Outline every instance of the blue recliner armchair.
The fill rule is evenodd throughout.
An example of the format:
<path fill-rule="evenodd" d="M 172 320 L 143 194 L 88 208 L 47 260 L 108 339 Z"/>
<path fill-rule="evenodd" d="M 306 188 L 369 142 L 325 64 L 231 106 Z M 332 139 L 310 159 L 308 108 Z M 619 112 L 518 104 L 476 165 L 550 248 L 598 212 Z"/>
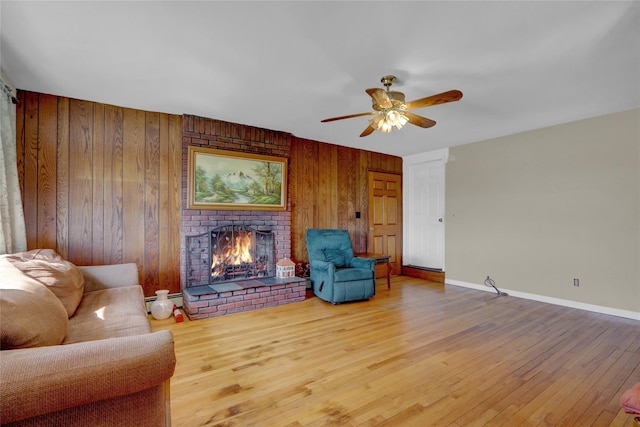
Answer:
<path fill-rule="evenodd" d="M 375 294 L 375 259 L 354 257 L 350 236 L 346 230 L 332 229 L 307 229 L 306 238 L 310 267 L 310 277 L 315 295 L 324 300 L 336 304 L 344 302 L 368 299 Z"/>

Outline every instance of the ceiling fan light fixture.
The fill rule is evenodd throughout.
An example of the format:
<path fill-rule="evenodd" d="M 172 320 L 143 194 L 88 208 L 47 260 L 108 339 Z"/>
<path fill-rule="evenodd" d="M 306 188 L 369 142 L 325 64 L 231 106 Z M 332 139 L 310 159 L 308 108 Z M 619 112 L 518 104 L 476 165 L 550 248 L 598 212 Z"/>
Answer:
<path fill-rule="evenodd" d="M 393 126 L 395 126 L 399 130 L 408 122 L 408 118 L 403 114 L 401 110 L 391 110 L 387 112 L 386 117 L 387 122 Z"/>
<path fill-rule="evenodd" d="M 384 133 L 390 133 L 394 126 L 399 130 L 408 122 L 408 118 L 400 111 L 392 109 L 382 111 L 372 117 L 369 121 L 371 126 L 380 131 Z"/>

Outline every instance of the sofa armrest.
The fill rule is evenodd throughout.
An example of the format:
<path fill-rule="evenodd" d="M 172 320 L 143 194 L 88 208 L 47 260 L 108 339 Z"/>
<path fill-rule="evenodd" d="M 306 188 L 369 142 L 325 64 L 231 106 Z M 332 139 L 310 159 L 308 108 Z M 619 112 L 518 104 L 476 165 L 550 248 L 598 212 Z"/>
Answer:
<path fill-rule="evenodd" d="M 84 292 L 90 292 L 109 288 L 126 286 L 139 285 L 139 281 L 137 264 L 133 263 L 126 263 L 124 264 L 101 265 L 93 266 L 79 266 L 85 280 Z"/>
<path fill-rule="evenodd" d="M 3 351 L 0 360 L 0 418 L 4 424 L 101 400 L 124 396 L 156 386 L 171 378 L 176 364 L 173 336 L 170 331 L 159 331 L 153 333 L 63 345 Z"/>

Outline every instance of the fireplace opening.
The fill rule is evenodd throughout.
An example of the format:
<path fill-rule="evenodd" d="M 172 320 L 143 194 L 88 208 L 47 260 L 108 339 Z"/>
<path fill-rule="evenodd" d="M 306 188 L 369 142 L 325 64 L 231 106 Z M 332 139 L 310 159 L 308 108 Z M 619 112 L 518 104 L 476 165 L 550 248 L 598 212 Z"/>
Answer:
<path fill-rule="evenodd" d="M 200 234 L 186 237 L 187 287 L 207 285 L 275 276 L 275 256 L 274 235 L 271 230 L 261 230 L 241 225 L 229 225 L 215 228 Z"/>

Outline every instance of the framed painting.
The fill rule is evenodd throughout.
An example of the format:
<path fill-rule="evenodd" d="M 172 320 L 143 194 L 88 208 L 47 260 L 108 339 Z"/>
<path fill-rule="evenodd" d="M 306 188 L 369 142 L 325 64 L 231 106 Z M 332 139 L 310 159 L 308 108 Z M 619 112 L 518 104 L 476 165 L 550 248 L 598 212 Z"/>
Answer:
<path fill-rule="evenodd" d="M 221 150 L 192 146 L 188 146 L 188 209 L 235 210 L 286 210 L 287 168 L 287 158 Z"/>

